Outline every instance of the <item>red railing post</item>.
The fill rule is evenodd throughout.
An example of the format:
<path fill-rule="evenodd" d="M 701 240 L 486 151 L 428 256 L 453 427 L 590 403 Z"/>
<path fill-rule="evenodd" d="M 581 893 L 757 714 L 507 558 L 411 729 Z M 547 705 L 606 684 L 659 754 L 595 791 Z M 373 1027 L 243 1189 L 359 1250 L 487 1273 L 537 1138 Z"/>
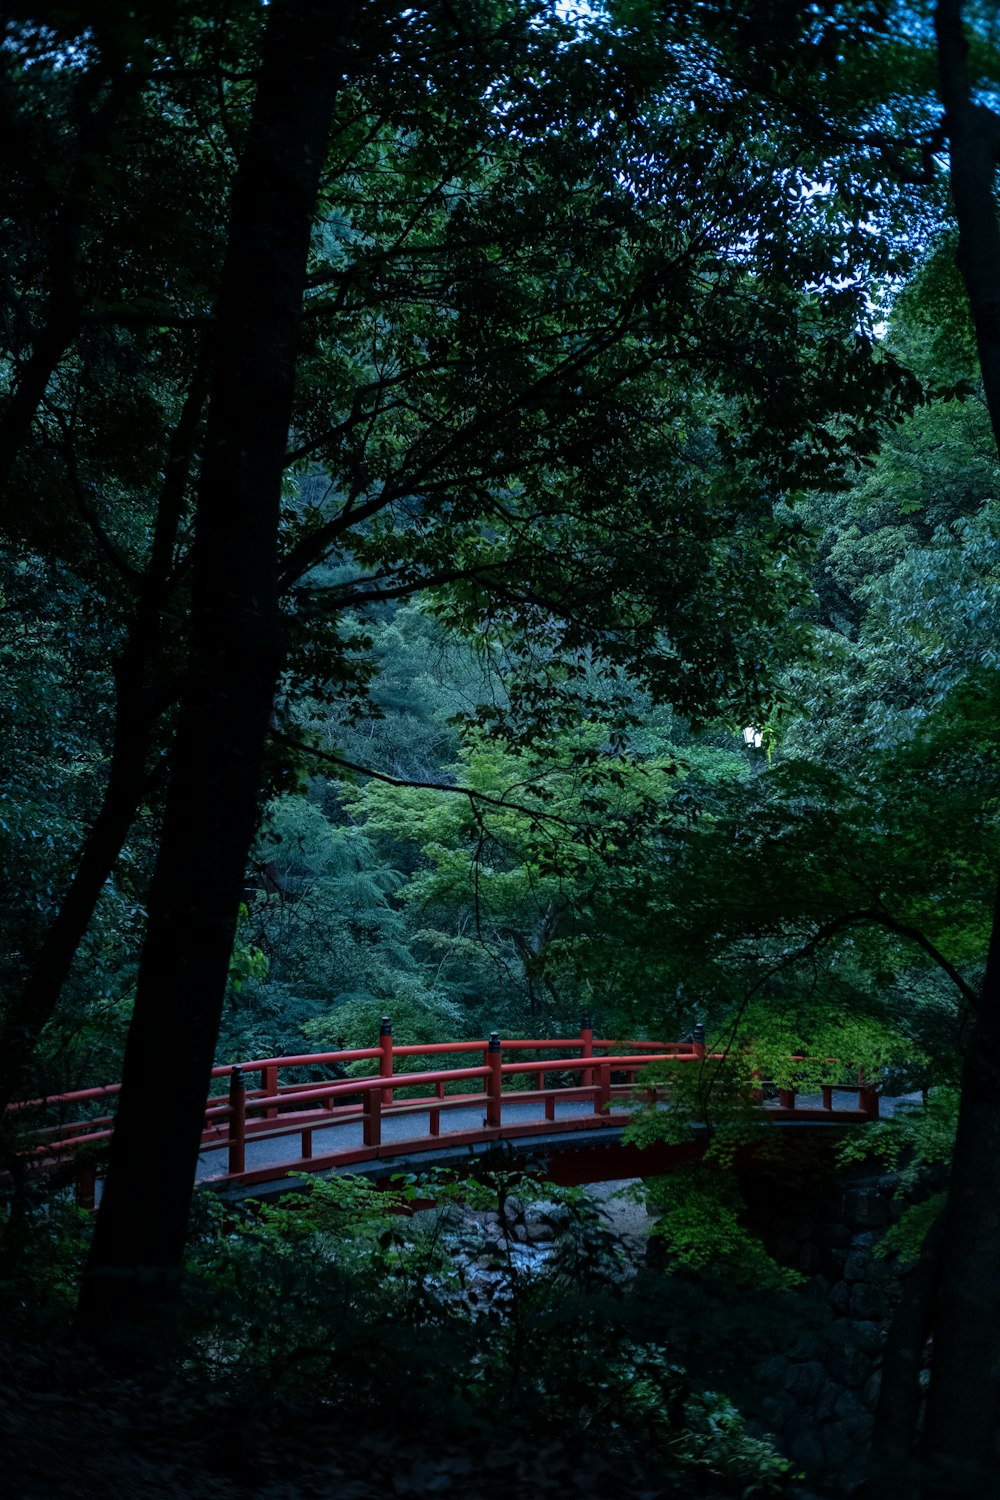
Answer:
<path fill-rule="evenodd" d="M 381 1143 L 381 1128 L 382 1090 L 378 1088 L 370 1088 L 365 1091 L 364 1097 L 363 1140 L 365 1146 L 378 1147 Z"/>
<path fill-rule="evenodd" d="M 96 1197 L 96 1168 L 88 1167 L 81 1172 L 74 1181 L 74 1200 L 77 1207 L 89 1211 L 95 1209 Z"/>
<path fill-rule="evenodd" d="M 278 1079 L 278 1068 L 276 1064 L 261 1069 L 261 1086 L 267 1096 L 273 1096 L 277 1093 Z M 266 1119 L 276 1118 L 278 1113 L 277 1106 L 268 1106 L 263 1113 Z"/>
<path fill-rule="evenodd" d="M 392 1023 L 388 1015 L 381 1018 L 379 1045 L 381 1049 L 380 1066 L 380 1076 L 384 1078 L 393 1078 L 393 1050 Z M 382 1091 L 382 1098 L 387 1105 L 393 1103 L 393 1090 L 389 1088 Z"/>
<path fill-rule="evenodd" d="M 593 1042 L 594 1024 L 593 1017 L 586 1015 L 581 1018 L 581 1055 L 584 1059 L 593 1057 Z M 581 1082 L 583 1086 L 594 1086 L 594 1069 L 585 1069 L 581 1075 Z"/>
<path fill-rule="evenodd" d="M 502 1051 L 499 1033 L 494 1031 L 490 1036 L 486 1051 L 485 1060 L 490 1072 L 486 1080 L 487 1089 L 486 1117 L 483 1124 L 489 1128 L 498 1128 L 501 1124 L 502 1098 Z"/>
<path fill-rule="evenodd" d="M 879 1096 L 877 1090 L 870 1085 L 865 1085 L 859 1088 L 859 1108 L 868 1116 L 869 1120 L 875 1121 L 879 1120 Z"/>
<path fill-rule="evenodd" d="M 696 1058 L 703 1060 L 705 1056 L 705 1032 L 703 1023 L 697 1023 L 693 1029 L 692 1036 L 692 1049 Z"/>
<path fill-rule="evenodd" d="M 830 1085 L 821 1085 L 822 1108 L 827 1111 L 833 1111 L 833 1087 Z"/>
<path fill-rule="evenodd" d="M 872 1120 L 877 1120 L 879 1116 L 879 1097 L 876 1090 L 867 1079 L 864 1069 L 859 1067 L 857 1073 L 858 1108 Z"/>
<path fill-rule="evenodd" d="M 611 1073 L 610 1064 L 600 1061 L 597 1068 L 597 1085 L 595 1091 L 595 1114 L 604 1115 L 609 1112 L 611 1103 Z"/>
<path fill-rule="evenodd" d="M 435 1137 L 440 1134 L 440 1109 L 432 1107 L 429 1111 L 429 1132 L 430 1136 Z M 435 1097 L 440 1100 L 444 1098 L 444 1080 L 439 1080 L 435 1086 Z"/>
<path fill-rule="evenodd" d="M 796 1095 L 795 1089 L 778 1089 L 778 1095 L 779 1107 L 791 1110 L 795 1109 Z"/>
<path fill-rule="evenodd" d="M 230 1174 L 242 1173 L 245 1169 L 246 1101 L 245 1082 L 242 1067 L 237 1065 L 232 1068 L 230 1076 L 229 1096 L 228 1143 L 228 1170 Z"/>

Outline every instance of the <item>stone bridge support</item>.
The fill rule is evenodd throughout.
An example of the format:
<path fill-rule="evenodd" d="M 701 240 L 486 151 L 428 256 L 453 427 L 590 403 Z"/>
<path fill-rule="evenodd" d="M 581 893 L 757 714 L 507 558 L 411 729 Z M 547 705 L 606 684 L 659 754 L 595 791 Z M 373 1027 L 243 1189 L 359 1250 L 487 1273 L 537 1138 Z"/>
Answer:
<path fill-rule="evenodd" d="M 791 1151 L 786 1160 L 758 1166 L 740 1175 L 749 1221 L 776 1260 L 809 1278 L 804 1293 L 816 1315 L 803 1320 L 801 1331 L 757 1366 L 752 1380 L 757 1393 L 756 1421 L 778 1438 L 782 1448 L 812 1476 L 826 1476 L 832 1494 L 848 1496 L 863 1477 L 863 1458 L 871 1432 L 881 1382 L 882 1354 L 906 1270 L 895 1255 L 881 1256 L 877 1250 L 887 1230 L 904 1212 L 897 1175 L 858 1169 L 835 1171 L 832 1158 L 823 1163 L 813 1142 L 798 1155 Z M 915 1197 L 926 1197 L 939 1185 L 926 1183 Z"/>

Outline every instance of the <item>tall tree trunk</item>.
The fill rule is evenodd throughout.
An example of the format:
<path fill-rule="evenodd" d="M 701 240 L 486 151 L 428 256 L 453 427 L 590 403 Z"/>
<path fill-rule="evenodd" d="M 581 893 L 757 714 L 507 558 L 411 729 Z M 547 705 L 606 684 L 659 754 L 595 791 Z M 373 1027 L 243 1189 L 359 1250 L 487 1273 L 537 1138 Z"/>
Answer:
<path fill-rule="evenodd" d="M 182 702 L 160 849 L 150 895 L 149 919 L 106 1182 L 80 1303 L 80 1325 L 96 1331 L 117 1323 L 144 1325 L 177 1286 L 203 1119 L 247 856 L 256 824 L 264 742 L 283 653 L 277 570 L 280 497 L 312 218 L 353 6 L 332 7 L 324 0 L 276 0 L 268 9 L 262 66 L 248 139 L 235 184 L 219 302 L 214 370 L 196 518 L 190 672 Z"/>
<path fill-rule="evenodd" d="M 998 897 L 981 1001 L 963 1066 L 959 1118 L 944 1225 L 945 1241 L 939 1288 L 933 1312 L 933 1350 L 923 1457 L 928 1473 L 926 1494 L 931 1497 L 996 1493 L 1000 1470 L 1000 1139 L 1000 901 Z"/>
<path fill-rule="evenodd" d="M 927 1495 L 994 1494 L 1000 1474 L 1000 1140 L 1000 900 L 998 896 L 982 994 L 963 1069 L 959 1121 L 945 1221 L 946 1242 L 933 1323 L 933 1353 L 924 1450 Z M 1000 119 L 990 108 L 974 101 L 967 70 L 967 51 L 960 0 L 938 0 L 935 13 L 941 95 L 949 144 L 951 183 L 959 234 L 959 262 L 973 318 L 986 397 L 995 437 L 1000 452 L 1000 235 L 994 190 L 1000 143 Z"/>
<path fill-rule="evenodd" d="M 925 1348 L 932 1329 L 935 1297 L 939 1286 L 945 1239 L 945 1217 L 942 1213 L 929 1231 L 917 1260 L 904 1281 L 901 1299 L 890 1326 L 883 1356 L 880 1390 L 872 1435 L 870 1476 L 857 1500 L 908 1500 L 919 1491 L 918 1459 L 914 1448 L 922 1396 L 919 1381 Z"/>

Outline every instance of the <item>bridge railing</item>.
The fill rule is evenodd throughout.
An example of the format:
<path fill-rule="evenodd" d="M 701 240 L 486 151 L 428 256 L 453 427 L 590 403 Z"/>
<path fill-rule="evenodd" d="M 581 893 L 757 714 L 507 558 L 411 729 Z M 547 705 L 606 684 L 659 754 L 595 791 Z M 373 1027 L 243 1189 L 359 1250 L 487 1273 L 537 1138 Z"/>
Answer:
<path fill-rule="evenodd" d="M 286 1164 L 321 1165 L 314 1155 L 314 1137 L 334 1125 L 361 1124 L 361 1145 L 324 1154 L 322 1162 L 363 1160 L 383 1149 L 382 1122 L 386 1115 L 426 1114 L 428 1145 L 442 1136 L 441 1122 L 454 1111 L 480 1106 L 482 1126 L 474 1130 L 445 1131 L 451 1141 L 489 1140 L 503 1133 L 521 1134 L 549 1129 L 586 1129 L 613 1120 L 616 1101 L 661 1100 L 670 1089 L 663 1082 L 653 1085 L 642 1077 L 649 1064 L 693 1065 L 726 1057 L 706 1050 L 700 1027 L 689 1042 L 622 1041 L 594 1037 L 592 1024 L 585 1019 L 578 1037 L 501 1039 L 496 1032 L 484 1040 L 395 1045 L 389 1018 L 385 1017 L 377 1046 L 255 1059 L 236 1065 L 218 1065 L 212 1069 L 213 1084 L 222 1087 L 206 1101 L 201 1152 L 225 1152 L 227 1178 L 247 1174 L 247 1144 L 297 1135 L 297 1153 Z M 55 1113 L 55 1121 L 32 1128 L 21 1159 L 44 1170 L 58 1164 L 87 1146 L 97 1152 L 112 1136 L 113 1114 L 93 1112 L 116 1098 L 121 1086 L 114 1084 L 15 1103 L 10 1108 L 19 1118 L 44 1109 Z M 859 1075 L 857 1084 L 823 1083 L 819 1105 L 799 1099 L 793 1089 L 780 1089 L 771 1115 L 800 1119 L 833 1118 L 835 1095 L 854 1091 L 858 1109 L 836 1111 L 841 1120 L 878 1117 L 877 1091 Z M 337 1069 L 341 1076 L 305 1082 L 286 1075 L 304 1069 Z M 510 1106 L 534 1105 L 538 1119 L 525 1124 L 521 1108 L 512 1126 Z M 457 1059 L 438 1068 L 412 1068 L 412 1059 Z M 590 1110 L 559 1118 L 559 1104 L 590 1104 Z M 372 1070 L 360 1076 L 342 1076 L 345 1065 L 369 1063 Z"/>
<path fill-rule="evenodd" d="M 275 1092 L 245 1088 L 245 1073 L 258 1070 L 257 1062 L 229 1070 L 229 1099 L 209 1105 L 202 1148 L 228 1147 L 229 1174 L 245 1171 L 247 1142 L 299 1135 L 302 1161 L 312 1161 L 315 1132 L 361 1121 L 364 1151 L 381 1146 L 384 1115 L 427 1114 L 429 1139 L 440 1137 L 442 1115 L 479 1105 L 482 1111 L 481 1136 L 499 1132 L 504 1125 L 504 1106 L 540 1105 L 542 1124 L 555 1125 L 557 1103 L 590 1102 L 595 1123 L 605 1123 L 615 1098 L 633 1095 L 637 1078 L 651 1060 L 698 1060 L 700 1054 L 690 1046 L 665 1049 L 654 1044 L 641 1053 L 612 1054 L 613 1042 L 599 1042 L 580 1057 L 568 1056 L 566 1039 L 519 1039 L 505 1043 L 495 1034 L 489 1041 L 465 1044 L 461 1051 L 483 1053 L 483 1065 L 419 1071 L 390 1072 L 310 1084 L 278 1085 Z M 453 1043 L 394 1048 L 402 1057 L 436 1055 L 455 1050 Z M 556 1056 L 504 1062 L 505 1052 L 550 1050 Z M 480 1085 L 445 1094 L 447 1086 Z M 558 1083 L 547 1086 L 545 1075 L 558 1075 Z M 582 1128 L 579 1117 L 573 1118 L 569 1128 Z M 408 1090 L 405 1100 L 397 1096 L 401 1086 Z M 644 1095 L 653 1098 L 656 1090 L 643 1088 Z M 269 1071 L 278 1060 L 266 1060 Z"/>

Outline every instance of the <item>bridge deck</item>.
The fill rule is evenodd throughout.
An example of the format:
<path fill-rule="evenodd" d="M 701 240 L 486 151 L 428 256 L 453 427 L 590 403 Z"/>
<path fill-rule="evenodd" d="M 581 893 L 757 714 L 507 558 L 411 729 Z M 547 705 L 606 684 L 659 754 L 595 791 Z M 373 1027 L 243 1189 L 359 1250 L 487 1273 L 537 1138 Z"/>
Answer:
<path fill-rule="evenodd" d="M 271 1179 L 282 1169 L 287 1172 L 317 1170 L 322 1159 L 335 1158 L 345 1166 L 358 1165 L 369 1159 L 390 1161 L 414 1151 L 448 1151 L 480 1139 L 513 1140 L 553 1134 L 553 1125 L 569 1126 L 577 1138 L 584 1130 L 617 1137 L 632 1113 L 626 1101 L 620 1101 L 604 1119 L 595 1119 L 592 1103 L 580 1100 L 554 1100 L 553 1119 L 547 1121 L 540 1103 L 520 1103 L 510 1096 L 504 1098 L 502 1125 L 487 1137 L 482 1103 L 453 1108 L 436 1136 L 432 1136 L 430 1107 L 401 1113 L 383 1110 L 380 1145 L 366 1149 L 362 1119 L 312 1128 L 311 1157 L 302 1157 L 298 1134 L 282 1134 L 258 1139 L 248 1136 L 245 1147 L 245 1175 L 257 1179 L 263 1171 Z M 776 1102 L 761 1105 L 762 1117 L 775 1122 L 818 1123 L 814 1116 L 831 1123 L 856 1123 L 859 1114 L 851 1093 L 836 1093 L 830 1111 L 824 1111 L 821 1094 L 797 1096 L 795 1112 L 781 1109 Z M 197 1179 L 201 1183 L 228 1177 L 228 1142 L 204 1148 L 199 1156 Z M 893 1101 L 882 1100 L 882 1114 L 891 1114 Z"/>

